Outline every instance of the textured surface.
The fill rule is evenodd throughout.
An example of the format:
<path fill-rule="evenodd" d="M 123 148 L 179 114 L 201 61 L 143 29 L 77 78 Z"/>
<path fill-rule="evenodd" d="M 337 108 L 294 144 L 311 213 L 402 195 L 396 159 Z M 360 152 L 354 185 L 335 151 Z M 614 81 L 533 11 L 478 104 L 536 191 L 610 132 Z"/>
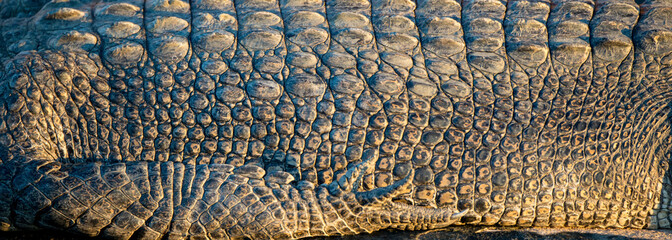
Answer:
<path fill-rule="evenodd" d="M 526 240 L 562 240 L 566 239 L 589 240 L 621 240 L 644 239 L 656 240 L 657 239 L 668 239 L 672 238 L 672 232 L 668 230 L 646 230 L 624 229 L 579 229 L 557 228 L 540 228 L 520 229 L 485 227 L 476 227 L 460 226 L 458 227 L 451 227 L 438 230 L 414 231 L 385 230 L 367 234 L 353 235 L 333 237 L 318 237 L 306 238 L 310 240 L 334 240 L 339 239 L 348 240 L 352 239 L 375 240 L 404 240 L 408 239 L 425 240 L 443 239 L 466 240 L 507 240 L 511 239 Z M 36 231 L 32 232 L 6 232 L 0 233 L 0 240 L 30 239 L 39 240 L 70 240 L 81 239 L 81 236 L 75 234 Z"/>
<path fill-rule="evenodd" d="M 0 76 L 0 230 L 60 229 L 75 233 L 121 239 L 196 238 L 294 238 L 365 233 L 388 228 L 419 230 L 462 224 L 516 226 L 639 228 L 670 228 L 671 190 L 669 175 L 670 141 L 670 81 L 672 66 L 672 1 L 619 1 L 377 0 L 198 0 L 50 1 L 4 0 L 2 13 L 0 56 L 3 67 Z"/>

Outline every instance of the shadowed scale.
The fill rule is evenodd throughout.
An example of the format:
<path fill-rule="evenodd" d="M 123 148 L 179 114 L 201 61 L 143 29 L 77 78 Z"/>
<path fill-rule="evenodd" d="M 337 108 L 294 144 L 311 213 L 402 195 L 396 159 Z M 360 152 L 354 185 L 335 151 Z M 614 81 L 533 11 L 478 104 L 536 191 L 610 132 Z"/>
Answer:
<path fill-rule="evenodd" d="M 420 230 L 467 224 L 474 225 L 615 228 L 671 228 L 672 184 L 668 173 L 671 153 L 672 2 L 663 0 L 557 0 L 181 0 L 59 1 L 0 0 L 0 215 L 0 231 L 53 229 L 117 239 L 279 239 L 368 233 L 383 229 Z"/>

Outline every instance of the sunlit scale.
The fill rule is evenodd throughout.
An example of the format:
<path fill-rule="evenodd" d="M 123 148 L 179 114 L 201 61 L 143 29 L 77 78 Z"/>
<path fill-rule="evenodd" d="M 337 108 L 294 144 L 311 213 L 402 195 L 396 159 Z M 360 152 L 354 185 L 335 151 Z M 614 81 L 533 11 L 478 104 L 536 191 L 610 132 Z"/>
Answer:
<path fill-rule="evenodd" d="M 672 186 L 669 175 L 672 56 L 672 7 L 667 1 L 425 0 L 193 0 L 129 0 L 106 2 L 0 0 L 0 189 L 0 230 L 56 229 L 86 235 L 118 239 L 139 238 L 281 239 L 368 233 L 382 229 L 423 230 L 459 224 L 513 226 L 620 228 L 671 228 Z"/>

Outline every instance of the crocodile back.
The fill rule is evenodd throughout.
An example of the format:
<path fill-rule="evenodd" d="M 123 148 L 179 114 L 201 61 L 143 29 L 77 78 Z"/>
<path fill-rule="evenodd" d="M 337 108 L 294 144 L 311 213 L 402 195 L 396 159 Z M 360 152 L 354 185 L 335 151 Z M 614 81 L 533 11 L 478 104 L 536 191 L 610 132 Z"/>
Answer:
<path fill-rule="evenodd" d="M 372 162 L 355 184 L 359 191 L 387 190 L 410 175 L 412 183 L 409 190 L 395 197 L 395 201 L 417 206 L 468 211 L 462 222 L 473 224 L 643 227 L 653 221 L 648 212 L 660 201 L 667 172 L 668 121 L 672 38 L 669 3 L 656 1 L 555 1 L 349 0 L 240 0 L 232 1 L 131 0 L 118 2 L 49 2 L 26 24 L 29 33 L 4 38 L 38 53 L 5 49 L 4 55 L 18 54 L 8 65 L 2 85 L 4 106 L 0 109 L 6 128 L 0 131 L 2 144 L 11 147 L 8 156 L 30 152 L 67 164 L 82 162 L 177 162 L 185 165 L 226 164 L 236 167 L 255 164 L 269 172 L 287 172 L 297 180 L 317 186 L 333 184 L 363 163 Z"/>

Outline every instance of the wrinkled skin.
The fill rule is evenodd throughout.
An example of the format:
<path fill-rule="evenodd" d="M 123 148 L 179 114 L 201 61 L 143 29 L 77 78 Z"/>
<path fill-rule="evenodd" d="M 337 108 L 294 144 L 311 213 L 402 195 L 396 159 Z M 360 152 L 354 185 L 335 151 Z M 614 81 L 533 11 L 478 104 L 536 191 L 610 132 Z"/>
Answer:
<path fill-rule="evenodd" d="M 456 224 L 618 228 L 670 228 L 670 100 L 672 65 L 672 4 L 668 1 L 509 1 L 483 0 L 456 2 L 452 0 L 300 0 L 125 0 L 116 2 L 4 0 L 1 26 L 0 117 L 0 230 L 52 229 L 117 239 L 202 238 L 240 239 L 294 238 L 365 233 L 387 228 L 411 230 L 438 228 Z"/>

